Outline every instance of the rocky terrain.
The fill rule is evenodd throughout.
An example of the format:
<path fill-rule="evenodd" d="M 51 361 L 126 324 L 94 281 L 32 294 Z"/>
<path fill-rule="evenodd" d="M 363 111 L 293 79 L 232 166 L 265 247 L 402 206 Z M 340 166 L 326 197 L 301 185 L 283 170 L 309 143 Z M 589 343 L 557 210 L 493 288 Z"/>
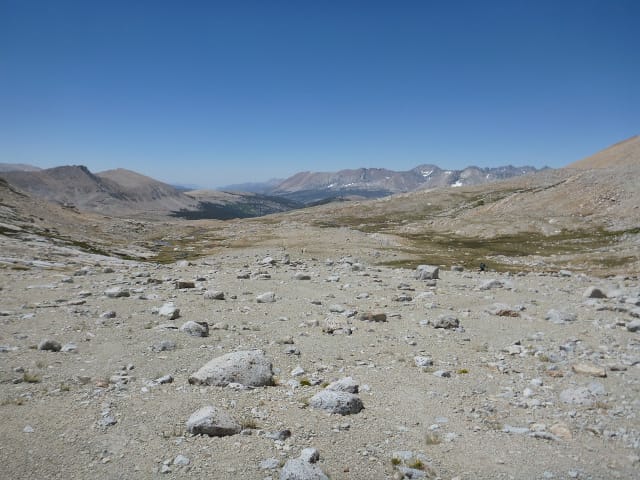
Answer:
<path fill-rule="evenodd" d="M 142 211 L 133 216 L 107 216 L 43 202 L 0 179 L 0 399 L 2 476 L 9 478 L 64 478 L 435 479 L 632 479 L 640 467 L 640 281 L 637 148 L 631 139 L 569 169 L 544 172 L 496 184 L 404 194 L 380 200 L 317 207 L 254 219 L 227 221 L 187 221 Z"/>
<path fill-rule="evenodd" d="M 605 280 L 570 273 L 509 275 L 490 272 L 427 269 L 415 271 L 374 266 L 376 249 L 364 250 L 359 256 L 319 256 L 276 248 L 235 250 L 196 261 L 162 265 L 81 255 L 56 266 L 3 271 L 0 327 L 2 440 L 0 448 L 4 474 L 11 478 L 318 478 L 508 478 L 634 478 L 639 465 L 640 286 L 637 278 L 616 277 Z M 206 364 L 236 351 L 217 365 Z M 334 240 L 347 244 L 348 233 Z"/>

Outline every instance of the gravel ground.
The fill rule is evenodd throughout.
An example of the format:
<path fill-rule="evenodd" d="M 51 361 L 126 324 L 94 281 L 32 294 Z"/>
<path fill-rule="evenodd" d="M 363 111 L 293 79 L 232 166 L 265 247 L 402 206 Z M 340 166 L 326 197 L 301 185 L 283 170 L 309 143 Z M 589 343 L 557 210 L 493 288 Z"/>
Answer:
<path fill-rule="evenodd" d="M 416 280 L 412 270 L 375 267 L 376 248 L 346 241 L 358 234 L 340 231 L 316 244 L 312 235 L 303 241 L 309 248 L 259 247 L 232 250 L 188 264 L 157 265 L 78 255 L 53 266 L 30 264 L 22 270 L 4 269 L 0 284 L 0 458 L 4 478 L 279 478 L 282 466 L 309 446 L 320 452 L 319 468 L 332 479 L 436 478 L 453 479 L 637 478 L 640 459 L 640 338 L 637 331 L 640 285 L 637 278 L 616 277 L 604 280 L 569 273 L 509 275 L 491 272 L 439 270 L 439 280 Z M 261 348 L 273 365 L 275 385 L 251 389 L 190 385 L 187 378 L 211 359 L 230 352 Z M 330 382 L 346 377 L 355 378 L 364 410 L 344 417 L 310 407 L 309 400 Z M 222 438 L 188 434 L 185 424 L 191 414 L 207 404 L 228 412 L 245 430 Z M 209 337 L 193 337 L 177 329 L 189 320 L 208 323 Z M 174 321 L 157 315 L 158 308 L 171 301 L 181 312 Z M 64 353 L 37 349 L 44 339 L 58 341 Z M 601 288 L 606 298 L 585 298 L 585 291 L 594 285 Z M 372 322 L 359 319 L 366 312 L 385 314 L 386 321 Z M 104 292 L 118 286 L 130 296 L 110 298 Z M 256 296 L 274 291 L 275 302 L 257 303 Z M 174 342 L 176 349 L 162 351 L 152 348 L 163 341 Z M 224 291 L 224 301 L 206 298 L 205 291 Z M 176 289 L 177 280 L 194 281 L 194 288 Z M 171 383 L 152 382 L 166 374 L 174 378 Z M 439 321 L 454 327 L 457 318 L 458 328 L 435 328 Z M 341 247 L 320 250 L 319 243 Z M 295 279 L 301 271 L 310 279 Z"/>

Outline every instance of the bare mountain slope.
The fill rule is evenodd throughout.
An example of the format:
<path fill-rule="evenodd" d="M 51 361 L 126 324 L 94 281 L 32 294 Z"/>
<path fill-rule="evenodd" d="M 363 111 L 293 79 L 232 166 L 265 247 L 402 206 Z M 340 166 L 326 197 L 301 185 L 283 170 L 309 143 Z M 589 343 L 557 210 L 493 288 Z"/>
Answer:
<path fill-rule="evenodd" d="M 122 169 L 109 171 L 95 175 L 83 166 L 64 166 L 33 172 L 9 172 L 1 174 L 9 183 L 34 196 L 65 205 L 72 205 L 84 210 L 114 214 L 126 214 L 142 212 L 155 213 L 165 213 L 182 208 L 194 207 L 197 202 L 170 186 L 139 174 Z"/>
<path fill-rule="evenodd" d="M 568 165 L 567 168 L 580 169 L 596 169 L 625 166 L 636 165 L 640 164 L 640 136 L 635 136 L 613 145 L 593 155 L 581 160 Z"/>

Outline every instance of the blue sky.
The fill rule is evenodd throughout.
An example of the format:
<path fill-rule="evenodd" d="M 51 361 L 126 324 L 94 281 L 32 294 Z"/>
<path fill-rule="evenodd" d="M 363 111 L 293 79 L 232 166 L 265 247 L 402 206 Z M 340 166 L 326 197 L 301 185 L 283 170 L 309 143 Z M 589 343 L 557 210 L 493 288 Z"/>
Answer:
<path fill-rule="evenodd" d="M 93 172 L 122 166 L 170 182 L 211 186 L 289 176 L 301 170 L 325 171 L 362 167 L 385 167 L 402 171 L 426 162 L 449 168 L 511 164 L 560 167 L 640 132 L 640 2 L 634 0 L 384 1 L 130 1 L 0 0 L 0 162 L 29 163 L 43 167 L 70 164 L 86 164 Z"/>

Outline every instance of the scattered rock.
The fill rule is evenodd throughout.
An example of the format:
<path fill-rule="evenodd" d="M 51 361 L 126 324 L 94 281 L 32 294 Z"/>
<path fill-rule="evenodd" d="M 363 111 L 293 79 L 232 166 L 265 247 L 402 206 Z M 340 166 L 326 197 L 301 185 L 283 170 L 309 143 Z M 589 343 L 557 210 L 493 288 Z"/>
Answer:
<path fill-rule="evenodd" d="M 209 326 L 207 322 L 203 322 L 187 321 L 180 327 L 180 331 L 184 332 L 192 336 L 197 337 L 207 337 L 209 334 Z"/>
<path fill-rule="evenodd" d="M 545 319 L 555 324 L 564 324 L 576 321 L 577 317 L 576 313 L 571 313 L 557 310 L 555 309 L 550 309 L 546 314 Z"/>
<path fill-rule="evenodd" d="M 188 380 L 190 384 L 205 385 L 226 386 L 230 383 L 238 383 L 250 387 L 255 387 L 273 385 L 273 377 L 272 364 L 266 357 L 262 350 L 251 350 L 234 352 L 215 358 L 207 363 L 196 372 L 190 376 Z"/>
<path fill-rule="evenodd" d="M 130 296 L 130 293 L 128 289 L 120 287 L 115 287 L 105 290 L 104 294 L 109 298 L 113 298 L 128 297 Z"/>
<path fill-rule="evenodd" d="M 559 396 L 560 400 L 564 403 L 569 404 L 584 406 L 592 406 L 595 402 L 594 396 L 588 388 L 584 387 L 580 387 L 571 389 L 573 388 L 566 389 L 561 392 Z"/>
<path fill-rule="evenodd" d="M 173 463 L 174 465 L 181 466 L 186 466 L 190 464 L 190 459 L 187 457 L 181 454 L 179 454 L 174 458 Z"/>
<path fill-rule="evenodd" d="M 194 435 L 208 435 L 214 437 L 228 436 L 240 433 L 241 429 L 240 424 L 233 419 L 227 412 L 213 406 L 209 405 L 201 408 L 192 414 L 186 422 L 187 431 Z"/>
<path fill-rule="evenodd" d="M 635 320 L 630 322 L 626 325 L 626 329 L 630 332 L 636 332 L 640 331 L 640 320 Z"/>
<path fill-rule="evenodd" d="M 61 351 L 61 352 L 66 353 L 76 353 L 78 352 L 78 348 L 76 344 L 74 343 L 67 343 L 62 346 Z"/>
<path fill-rule="evenodd" d="M 568 426 L 564 423 L 556 423 L 550 427 L 550 432 L 557 437 L 563 440 L 567 441 L 572 439 L 572 435 L 571 431 Z"/>
<path fill-rule="evenodd" d="M 579 363 L 572 365 L 572 370 L 577 373 L 600 377 L 607 377 L 605 368 L 586 363 Z"/>
<path fill-rule="evenodd" d="M 435 320 L 431 322 L 433 327 L 439 329 L 454 329 L 459 327 L 459 322 L 458 318 L 454 316 L 449 314 L 441 315 Z"/>
<path fill-rule="evenodd" d="M 176 289 L 191 289 L 196 287 L 194 286 L 196 286 L 194 281 L 180 279 L 176 281 L 175 285 Z"/>
<path fill-rule="evenodd" d="M 424 280 L 439 279 L 439 267 L 430 265 L 420 265 L 416 268 L 415 275 L 416 280 Z"/>
<path fill-rule="evenodd" d="M 176 319 L 180 317 L 180 309 L 175 306 L 173 302 L 169 302 L 164 304 L 160 308 L 158 312 L 159 315 L 168 319 L 172 320 Z"/>
<path fill-rule="evenodd" d="M 490 279 L 485 281 L 479 286 L 479 290 L 487 290 L 504 287 L 504 283 L 500 280 L 494 279 Z"/>
<path fill-rule="evenodd" d="M 287 461 L 280 473 L 280 480 L 329 480 L 329 478 L 321 469 L 317 464 L 320 457 L 318 451 L 312 448 L 307 448 L 303 450 L 298 458 Z"/>
<path fill-rule="evenodd" d="M 359 314 L 358 318 L 363 321 L 380 322 L 385 322 L 387 321 L 387 317 L 386 313 L 382 312 L 364 312 L 360 314 Z"/>
<path fill-rule="evenodd" d="M 274 303 L 276 300 L 276 296 L 274 292 L 266 292 L 256 297 L 257 304 L 258 303 Z"/>
<path fill-rule="evenodd" d="M 414 356 L 414 362 L 416 366 L 421 367 L 429 367 L 433 366 L 433 361 L 431 357 L 420 356 L 416 356 L 415 358 Z"/>
<path fill-rule="evenodd" d="M 331 390 L 325 389 L 314 395 L 310 400 L 309 404 L 312 408 L 324 410 L 331 413 L 343 415 L 356 414 L 360 412 L 364 408 L 361 399 L 356 395 L 348 392 Z"/>
<path fill-rule="evenodd" d="M 326 333 L 333 334 L 343 334 L 350 335 L 352 331 L 351 323 L 347 317 L 340 315 L 332 315 L 325 318 L 321 323 L 322 331 Z"/>
<path fill-rule="evenodd" d="M 175 342 L 170 340 L 163 340 L 151 346 L 152 351 L 157 352 L 170 351 L 174 350 L 178 347 L 177 346 Z"/>
<path fill-rule="evenodd" d="M 223 300 L 225 299 L 225 295 L 223 291 L 214 290 L 212 291 L 206 291 L 203 295 L 205 299 L 214 300 Z"/>
<path fill-rule="evenodd" d="M 325 389 L 329 390 L 346 392 L 354 394 L 357 394 L 359 390 L 359 386 L 357 382 L 351 377 L 346 377 L 339 380 L 333 382 L 329 384 Z"/>

